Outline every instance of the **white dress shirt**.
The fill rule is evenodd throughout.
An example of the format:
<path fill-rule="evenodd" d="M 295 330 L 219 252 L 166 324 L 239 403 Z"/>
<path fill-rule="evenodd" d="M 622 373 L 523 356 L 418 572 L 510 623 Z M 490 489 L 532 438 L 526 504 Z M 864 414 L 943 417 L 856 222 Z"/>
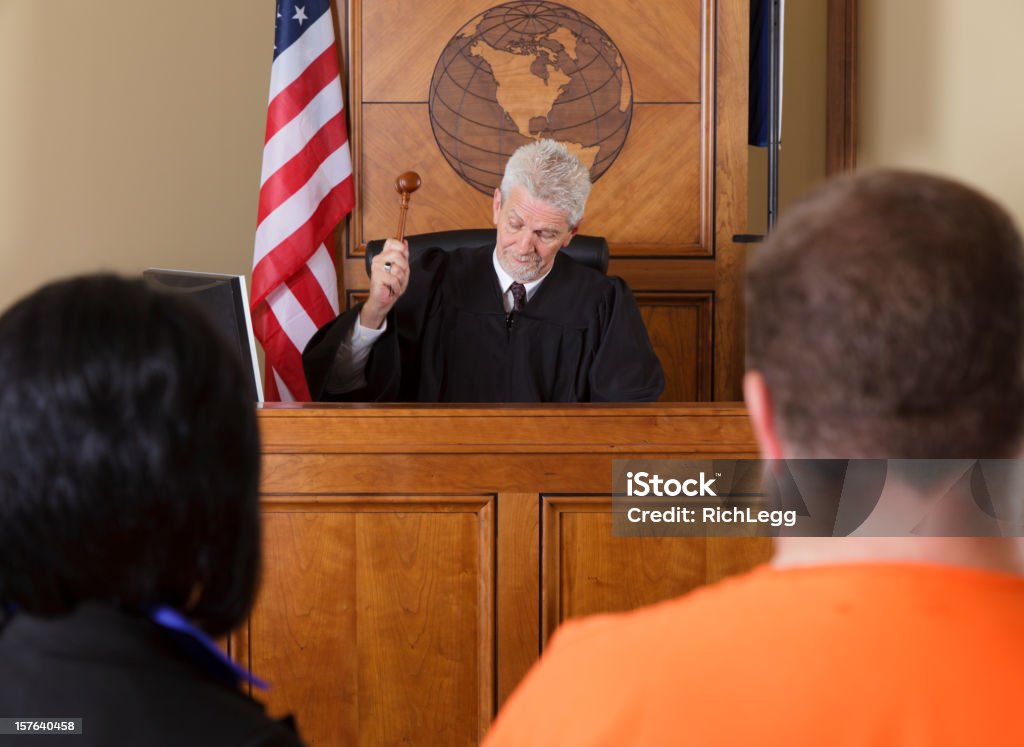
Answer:
<path fill-rule="evenodd" d="M 499 283 L 499 287 L 503 289 L 503 302 L 506 313 L 512 312 L 514 306 L 514 298 L 511 292 L 511 286 L 514 280 L 502 267 L 497 257 L 497 250 L 495 249 L 492 258 L 493 264 Z M 526 290 L 526 302 L 528 303 L 546 276 L 546 274 L 539 279 L 523 284 Z"/>

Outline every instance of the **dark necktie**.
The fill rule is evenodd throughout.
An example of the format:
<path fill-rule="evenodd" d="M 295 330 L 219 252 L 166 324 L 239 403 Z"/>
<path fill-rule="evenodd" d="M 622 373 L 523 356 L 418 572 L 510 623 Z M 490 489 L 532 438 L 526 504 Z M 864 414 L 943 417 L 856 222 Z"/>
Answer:
<path fill-rule="evenodd" d="M 522 311 L 526 297 L 526 290 L 524 285 L 518 282 L 513 282 L 509 289 L 514 299 L 513 312 L 518 312 Z"/>
<path fill-rule="evenodd" d="M 508 333 L 511 334 L 512 327 L 515 315 L 522 310 L 525 303 L 526 291 L 525 286 L 518 282 L 513 282 L 509 288 L 513 298 L 513 310 L 506 315 L 506 328 Z"/>

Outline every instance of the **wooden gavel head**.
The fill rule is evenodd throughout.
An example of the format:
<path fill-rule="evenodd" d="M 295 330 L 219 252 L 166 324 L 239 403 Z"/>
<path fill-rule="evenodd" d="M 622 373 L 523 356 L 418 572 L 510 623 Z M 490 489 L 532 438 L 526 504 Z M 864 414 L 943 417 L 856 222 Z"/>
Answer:
<path fill-rule="evenodd" d="M 409 171 L 398 176 L 395 183 L 395 188 L 400 196 L 399 221 L 396 236 L 399 240 L 403 240 L 406 221 L 406 216 L 409 204 L 411 194 L 420 188 L 422 183 L 419 175 L 415 172 Z"/>
<path fill-rule="evenodd" d="M 395 189 L 403 198 L 403 202 L 407 200 L 407 196 L 419 189 L 423 185 L 420 177 L 416 172 L 410 171 L 398 176 L 395 182 Z"/>

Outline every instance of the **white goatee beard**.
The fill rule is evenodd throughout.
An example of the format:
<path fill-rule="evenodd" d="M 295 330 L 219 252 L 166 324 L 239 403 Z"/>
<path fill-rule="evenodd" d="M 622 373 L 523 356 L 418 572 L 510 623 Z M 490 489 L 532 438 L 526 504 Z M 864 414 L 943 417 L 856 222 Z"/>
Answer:
<path fill-rule="evenodd" d="M 499 262 L 504 270 L 510 276 L 517 282 L 524 284 L 536 280 L 540 273 L 540 261 L 533 261 L 530 265 L 524 266 L 514 262 L 514 260 L 508 260 L 503 256 L 499 255 Z M 509 262 L 512 262 L 512 266 L 509 266 Z"/>

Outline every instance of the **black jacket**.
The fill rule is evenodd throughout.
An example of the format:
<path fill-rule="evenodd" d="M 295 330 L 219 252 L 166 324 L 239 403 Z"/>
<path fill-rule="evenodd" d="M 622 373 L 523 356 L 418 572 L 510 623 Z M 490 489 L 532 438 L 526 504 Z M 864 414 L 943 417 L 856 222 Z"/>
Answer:
<path fill-rule="evenodd" d="M 67 617 L 43 619 L 16 613 L 0 633 L 0 716 L 7 718 L 83 718 L 83 736 L 32 736 L 27 740 L 33 745 L 105 745 L 218 745 L 273 746 L 292 747 L 302 744 L 295 732 L 282 722 L 271 720 L 256 701 L 204 674 L 163 628 L 144 617 L 131 617 L 109 607 L 87 603 Z M 24 742 L 20 737 L 0 736 L 0 744 Z"/>

